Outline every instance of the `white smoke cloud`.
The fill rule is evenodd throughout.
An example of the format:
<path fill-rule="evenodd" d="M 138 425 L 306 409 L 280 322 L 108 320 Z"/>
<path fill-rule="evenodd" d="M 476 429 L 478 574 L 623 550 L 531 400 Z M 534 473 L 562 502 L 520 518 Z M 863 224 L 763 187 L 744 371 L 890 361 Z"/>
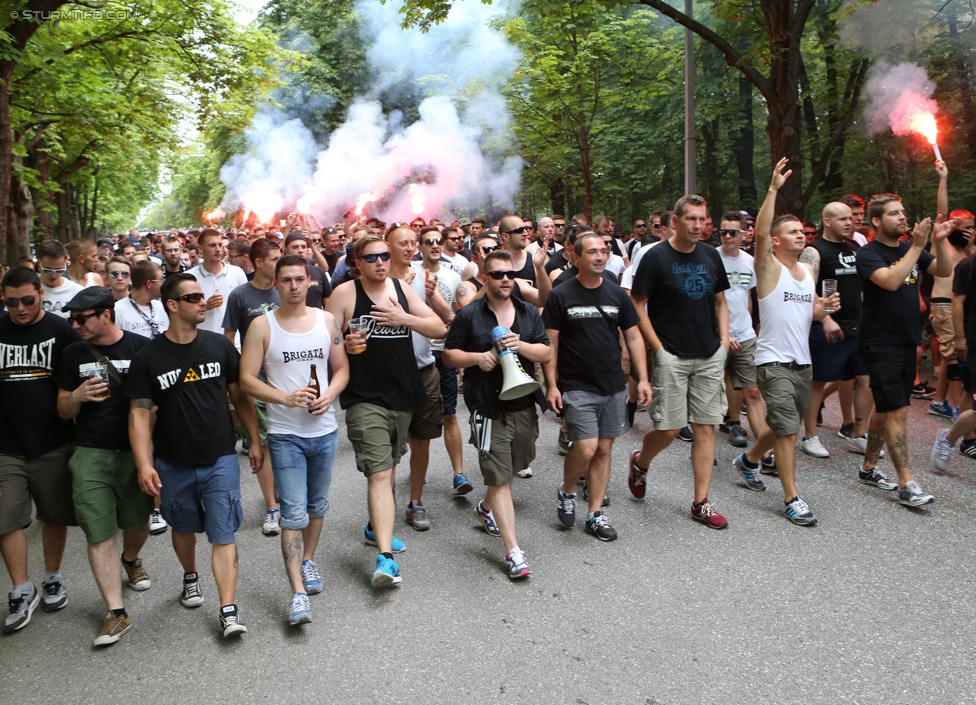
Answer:
<path fill-rule="evenodd" d="M 917 114 L 938 113 L 938 104 L 932 97 L 937 86 L 929 79 L 925 69 L 910 63 L 891 64 L 881 61 L 873 66 L 865 85 L 865 94 L 870 101 L 865 114 L 869 135 L 879 134 L 889 128 L 897 135 L 911 134 L 918 129 L 915 122 Z"/>

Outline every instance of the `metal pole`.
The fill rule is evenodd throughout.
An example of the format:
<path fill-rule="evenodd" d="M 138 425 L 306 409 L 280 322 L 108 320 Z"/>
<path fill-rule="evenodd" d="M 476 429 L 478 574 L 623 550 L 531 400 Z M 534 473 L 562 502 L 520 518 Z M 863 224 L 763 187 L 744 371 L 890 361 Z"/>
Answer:
<path fill-rule="evenodd" d="M 696 76 L 694 54 L 694 33 L 689 29 L 685 29 L 685 124 L 684 147 L 685 175 L 685 194 L 691 194 L 696 192 L 696 167 L 695 90 L 695 80 Z M 693 17 L 693 0 L 685 0 L 685 14 L 689 17 Z"/>

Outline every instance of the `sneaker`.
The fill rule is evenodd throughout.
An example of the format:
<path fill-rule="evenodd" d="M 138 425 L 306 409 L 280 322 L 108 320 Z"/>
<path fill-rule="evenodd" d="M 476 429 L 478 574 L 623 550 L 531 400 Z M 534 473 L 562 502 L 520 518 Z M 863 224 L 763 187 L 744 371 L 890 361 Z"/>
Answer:
<path fill-rule="evenodd" d="M 53 612 L 63 609 L 67 603 L 67 594 L 61 579 L 57 579 L 50 582 L 42 582 L 42 610 L 46 612 Z"/>
<path fill-rule="evenodd" d="M 415 502 L 411 501 L 408 505 L 405 512 L 406 522 L 418 531 L 428 531 L 431 525 L 429 520 L 426 516 L 426 512 L 424 507 L 420 501 Z"/>
<path fill-rule="evenodd" d="M 486 533 L 492 536 L 500 536 L 500 532 L 492 512 L 490 510 L 486 512 L 483 509 L 483 505 L 480 500 L 474 511 Z"/>
<path fill-rule="evenodd" d="M 769 476 L 778 477 L 778 470 L 776 464 L 774 453 L 771 453 L 767 456 L 762 458 L 760 462 L 760 473 Z"/>
<path fill-rule="evenodd" d="M 374 546 L 378 545 L 376 541 L 375 533 L 368 521 L 364 528 L 364 540 L 366 544 Z M 394 536 L 391 543 L 391 552 L 396 554 L 404 552 L 406 549 L 405 543 L 401 540 Z"/>
<path fill-rule="evenodd" d="M 626 412 L 628 423 L 628 427 L 632 428 L 634 424 L 634 421 L 637 408 L 637 402 L 626 401 Z"/>
<path fill-rule="evenodd" d="M 515 474 L 517 477 L 525 479 L 531 478 L 533 475 L 532 467 L 528 467 L 524 469 L 517 471 Z"/>
<path fill-rule="evenodd" d="M 516 580 L 528 577 L 531 573 L 526 560 L 526 555 L 524 551 L 517 548 L 511 551 L 506 557 L 506 561 L 508 566 L 508 575 L 511 580 Z"/>
<path fill-rule="evenodd" d="M 628 486 L 633 496 L 638 499 L 644 499 L 646 492 L 646 481 L 647 469 L 640 469 L 637 465 L 637 459 L 640 453 L 639 449 L 632 452 L 630 459 L 630 467 L 628 477 Z"/>
<path fill-rule="evenodd" d="M 8 614 L 5 619 L 3 630 L 6 633 L 12 633 L 21 629 L 28 624 L 34 611 L 40 602 L 41 594 L 32 583 L 31 588 L 31 594 L 24 594 L 15 588 L 8 593 Z"/>
<path fill-rule="evenodd" d="M 728 523 L 724 516 L 717 512 L 712 504 L 706 498 L 701 505 L 697 505 L 693 504 L 691 512 L 692 519 L 704 523 L 711 528 L 718 529 L 723 529 L 727 527 Z"/>
<path fill-rule="evenodd" d="M 321 593 L 323 589 L 323 581 L 314 562 L 309 559 L 303 561 L 301 569 L 303 585 L 306 595 L 309 595 Z"/>
<path fill-rule="evenodd" d="M 808 505 L 798 496 L 785 503 L 785 513 L 788 519 L 795 524 L 802 526 L 812 526 L 816 524 L 818 520 L 809 509 Z"/>
<path fill-rule="evenodd" d="M 940 402 L 932 402 L 929 407 L 928 414 L 942 419 L 952 421 L 954 418 L 954 410 L 948 403 L 948 402 L 944 400 Z"/>
<path fill-rule="evenodd" d="M 968 440 L 963 439 L 960 443 L 959 453 L 970 458 L 976 459 L 976 439 L 972 440 Z"/>
<path fill-rule="evenodd" d="M 679 432 L 677 436 L 678 439 L 685 442 L 692 442 L 694 438 L 693 432 L 690 426 L 684 426 Z"/>
<path fill-rule="evenodd" d="M 935 499 L 932 495 L 925 493 L 920 487 L 917 482 L 913 480 L 907 483 L 905 487 L 899 491 L 899 502 L 906 506 L 917 507 L 932 503 Z"/>
<path fill-rule="evenodd" d="M 560 455 L 564 456 L 568 454 L 572 447 L 572 443 L 569 439 L 567 430 L 560 429 L 558 437 L 558 443 L 557 448 Z"/>
<path fill-rule="evenodd" d="M 246 626 L 242 623 L 237 606 L 233 604 L 225 606 L 220 609 L 219 618 L 220 627 L 225 638 L 241 635 L 247 632 Z"/>
<path fill-rule="evenodd" d="M 557 490 L 557 516 L 564 527 L 571 528 L 575 525 L 575 501 L 577 496 L 575 493 L 571 494 L 566 494 L 561 490 Z"/>
<path fill-rule="evenodd" d="M 181 599 L 182 605 L 188 608 L 194 608 L 203 604 L 204 600 L 198 574 L 194 572 L 184 575 Z"/>
<path fill-rule="evenodd" d="M 941 473 L 947 472 L 949 468 L 949 461 L 951 452 L 955 449 L 955 444 L 950 442 L 946 439 L 947 430 L 943 429 L 938 432 L 932 451 L 931 460 L 936 470 Z"/>
<path fill-rule="evenodd" d="M 304 593 L 295 593 L 290 603 L 289 618 L 289 625 L 294 626 L 311 623 L 312 621 L 308 596 Z"/>
<path fill-rule="evenodd" d="M 935 389 L 926 383 L 921 382 L 914 386 L 911 395 L 913 398 L 920 399 L 926 399 L 934 396 Z"/>
<path fill-rule="evenodd" d="M 868 438 L 866 434 L 859 437 L 849 436 L 843 438 L 845 438 L 850 451 L 862 455 L 866 453 Z M 882 459 L 886 457 L 885 449 L 881 449 L 877 458 Z"/>
<path fill-rule="evenodd" d="M 455 496 L 462 496 L 472 491 L 475 488 L 468 478 L 462 473 L 454 474 L 453 481 L 453 490 Z"/>
<path fill-rule="evenodd" d="M 267 510 L 264 522 L 262 528 L 264 535 L 269 536 L 277 536 L 280 532 L 280 509 L 277 507 L 273 507 Z"/>
<path fill-rule="evenodd" d="M 582 495 L 584 500 L 589 500 L 588 486 L 584 479 L 584 481 L 582 484 Z M 601 505 L 601 507 L 609 507 L 610 505 L 609 490 L 604 495 Z"/>
<path fill-rule="evenodd" d="M 120 615 L 116 615 L 111 611 L 107 612 L 100 632 L 94 640 L 93 645 L 97 647 L 110 645 L 116 643 L 131 627 L 131 621 L 127 614 Z"/>
<path fill-rule="evenodd" d="M 594 518 L 586 519 L 585 530 L 602 541 L 611 541 L 616 539 L 618 535 L 615 529 L 611 526 L 609 518 L 601 511 L 594 512 Z"/>
<path fill-rule="evenodd" d="M 146 570 L 144 569 L 141 557 L 130 562 L 122 558 L 122 564 L 126 573 L 129 587 L 135 591 L 143 591 L 151 588 L 151 579 Z"/>
<path fill-rule="evenodd" d="M 730 431 L 729 417 L 728 415 L 723 415 L 723 421 L 719 424 L 718 429 L 722 433 L 728 434 Z"/>
<path fill-rule="evenodd" d="M 729 443 L 734 447 L 745 448 L 748 444 L 748 434 L 742 427 L 740 423 L 734 423 L 729 425 Z"/>
<path fill-rule="evenodd" d="M 151 514 L 149 525 L 151 535 L 157 535 L 163 533 L 167 530 L 168 525 L 158 509 L 154 509 Z"/>
<path fill-rule="evenodd" d="M 755 491 L 765 491 L 766 487 L 759 475 L 759 466 L 752 468 L 748 467 L 744 454 L 741 454 L 733 460 L 733 468 L 741 474 L 745 481 L 748 489 Z"/>
<path fill-rule="evenodd" d="M 875 486 L 882 490 L 889 491 L 897 489 L 898 487 L 897 483 L 892 482 L 881 472 L 877 468 L 873 468 L 867 471 L 863 470 L 859 470 L 858 475 L 859 482 L 866 484 Z"/>
<path fill-rule="evenodd" d="M 854 439 L 853 432 L 854 423 L 849 424 L 843 424 L 839 430 L 837 434 L 840 438 L 848 440 Z"/>
<path fill-rule="evenodd" d="M 371 584 L 373 588 L 390 587 L 400 584 L 402 580 L 397 563 L 393 560 L 385 557 L 381 554 L 376 557 L 376 569 L 371 580 Z"/>
<path fill-rule="evenodd" d="M 820 441 L 818 436 L 814 436 L 809 438 L 803 438 L 800 444 L 801 450 L 807 454 L 819 458 L 829 458 L 830 456 L 829 452 L 825 449 Z"/>

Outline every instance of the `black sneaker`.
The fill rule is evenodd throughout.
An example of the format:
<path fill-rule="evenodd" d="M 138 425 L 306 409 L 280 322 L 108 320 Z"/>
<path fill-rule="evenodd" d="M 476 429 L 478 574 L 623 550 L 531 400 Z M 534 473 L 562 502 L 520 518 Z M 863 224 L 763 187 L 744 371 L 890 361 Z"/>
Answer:
<path fill-rule="evenodd" d="M 778 477 L 778 470 L 777 468 L 774 454 L 770 453 L 767 457 L 763 457 L 760 462 L 760 474 Z"/>
<path fill-rule="evenodd" d="M 963 439 L 960 444 L 959 452 L 965 456 L 976 460 L 976 439 L 968 440 Z"/>
<path fill-rule="evenodd" d="M 723 415 L 723 421 L 719 424 L 718 429 L 720 432 L 728 434 L 730 432 L 729 415 Z"/>
<path fill-rule="evenodd" d="M 626 401 L 626 411 L 628 423 L 629 427 L 632 428 L 634 424 L 635 416 L 637 409 L 637 402 Z"/>
<path fill-rule="evenodd" d="M 684 426 L 679 432 L 677 436 L 678 439 L 685 442 L 693 442 L 694 438 L 693 432 L 690 426 Z"/>
<path fill-rule="evenodd" d="M 565 528 L 572 528 L 575 523 L 575 505 L 576 493 L 570 495 L 566 494 L 560 490 L 557 490 L 557 516 Z"/>
<path fill-rule="evenodd" d="M 558 436 L 558 450 L 559 454 L 564 456 L 568 454 L 572 447 L 572 441 L 569 440 L 567 432 L 561 429 Z"/>
<path fill-rule="evenodd" d="M 582 484 L 582 491 L 583 499 L 588 501 L 589 499 L 588 486 L 584 480 Z M 606 492 L 602 502 L 601 507 L 610 507 L 609 491 Z"/>
<path fill-rule="evenodd" d="M 912 398 L 921 399 L 929 399 L 933 397 L 935 392 L 935 389 L 926 383 L 922 382 L 914 386 L 911 394 Z"/>
<path fill-rule="evenodd" d="M 734 447 L 745 448 L 748 444 L 748 435 L 740 423 L 733 423 L 729 425 L 729 443 Z"/>
<path fill-rule="evenodd" d="M 850 441 L 854 440 L 853 431 L 853 423 L 849 424 L 843 424 L 839 430 L 837 434 L 839 437 Z"/>
<path fill-rule="evenodd" d="M 228 605 L 221 608 L 219 615 L 220 627 L 225 638 L 240 635 L 248 632 L 246 627 L 241 621 L 238 609 L 236 605 Z"/>
<path fill-rule="evenodd" d="M 587 519 L 585 528 L 587 532 L 597 537 L 602 541 L 611 541 L 616 539 L 618 535 L 611 525 L 608 517 L 602 512 L 595 512 L 593 518 Z"/>

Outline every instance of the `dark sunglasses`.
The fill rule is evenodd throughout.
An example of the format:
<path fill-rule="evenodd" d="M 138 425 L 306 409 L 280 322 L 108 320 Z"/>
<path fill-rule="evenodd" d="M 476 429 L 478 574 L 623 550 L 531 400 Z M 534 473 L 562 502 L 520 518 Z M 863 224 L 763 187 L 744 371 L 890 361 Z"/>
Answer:
<path fill-rule="evenodd" d="M 33 295 L 27 295 L 29 296 L 18 297 L 8 297 L 4 299 L 4 303 L 7 309 L 12 309 L 16 308 L 22 303 L 25 307 L 29 307 L 35 304 L 37 300 L 37 296 Z"/>
<path fill-rule="evenodd" d="M 384 252 L 378 253 L 373 253 L 364 255 L 358 258 L 370 264 L 375 263 L 378 259 L 384 262 L 389 261 L 391 254 L 389 250 Z"/>
<path fill-rule="evenodd" d="M 647 227 L 646 223 L 637 223 L 636 222 L 635 227 L 640 228 L 645 228 Z"/>
<path fill-rule="evenodd" d="M 521 226 L 523 227 L 516 228 L 508 231 L 504 231 L 503 235 L 504 234 L 523 234 L 526 230 L 526 226 Z"/>
<path fill-rule="evenodd" d="M 453 236 L 451 237 L 447 238 L 453 242 L 454 241 L 459 241 L 463 240 L 463 237 L 461 236 Z"/>
<path fill-rule="evenodd" d="M 656 223 L 651 225 L 652 229 L 659 229 L 663 227 L 663 225 L 659 223 Z"/>
<path fill-rule="evenodd" d="M 489 253 L 499 249 L 499 246 L 483 246 L 481 248 L 480 247 L 481 251 L 484 255 L 490 254 Z"/>
<path fill-rule="evenodd" d="M 114 271 L 108 273 L 111 278 L 117 279 L 121 278 L 124 279 L 128 279 L 130 276 L 130 272 L 124 271 Z"/>
<path fill-rule="evenodd" d="M 499 281 L 505 278 L 512 280 L 516 279 L 516 272 L 512 270 L 494 270 L 496 271 L 486 272 L 486 276 L 487 276 L 494 280 Z"/>
<path fill-rule="evenodd" d="M 102 309 L 86 314 L 77 314 L 68 316 L 70 322 L 79 325 L 84 325 L 85 322 L 91 318 L 99 316 L 106 309 Z"/>
<path fill-rule="evenodd" d="M 188 302 L 192 304 L 198 304 L 204 300 L 204 293 L 195 292 L 175 297 L 171 300 L 180 301 L 184 301 Z"/>
<path fill-rule="evenodd" d="M 557 228 L 563 228 L 565 225 L 565 223 L 561 222 L 555 222 L 554 225 Z"/>
<path fill-rule="evenodd" d="M 429 247 L 432 246 L 440 246 L 444 244 L 444 238 L 428 238 L 423 241 L 424 245 Z"/>
<path fill-rule="evenodd" d="M 720 230 L 720 235 L 723 237 L 734 237 L 738 235 L 743 231 L 740 230 Z"/>

